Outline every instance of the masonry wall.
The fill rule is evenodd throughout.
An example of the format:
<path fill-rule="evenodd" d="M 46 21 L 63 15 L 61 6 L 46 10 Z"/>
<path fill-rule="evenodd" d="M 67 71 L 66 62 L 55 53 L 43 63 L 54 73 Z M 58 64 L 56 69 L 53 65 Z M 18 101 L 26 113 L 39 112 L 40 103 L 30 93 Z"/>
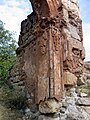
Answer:
<path fill-rule="evenodd" d="M 82 22 L 80 17 L 79 8 L 76 0 L 53 0 L 45 0 L 41 1 L 37 0 L 31 0 L 33 11 L 34 12 L 29 15 L 28 15 L 26 20 L 22 21 L 21 26 L 21 30 L 19 38 L 19 47 L 17 50 L 17 56 L 21 56 L 19 57 L 19 61 L 22 65 L 21 69 L 24 71 L 25 77 L 24 81 L 27 88 L 31 97 L 35 103 L 39 103 L 42 99 L 42 101 L 49 99 L 47 98 L 55 98 L 55 99 L 60 101 L 61 100 L 63 96 L 64 86 L 73 86 L 77 84 L 77 81 L 82 73 L 83 65 L 83 61 L 85 57 L 85 54 L 83 44 L 82 26 Z"/>

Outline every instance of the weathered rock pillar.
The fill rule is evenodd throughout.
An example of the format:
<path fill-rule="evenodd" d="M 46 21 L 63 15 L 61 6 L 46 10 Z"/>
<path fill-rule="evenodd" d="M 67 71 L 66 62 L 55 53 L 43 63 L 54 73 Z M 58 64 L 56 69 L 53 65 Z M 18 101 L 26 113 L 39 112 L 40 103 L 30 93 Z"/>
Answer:
<path fill-rule="evenodd" d="M 45 112 L 44 106 L 49 105 L 54 108 L 51 103 L 55 104 L 57 107 L 57 101 L 60 101 L 63 95 L 64 85 L 76 85 L 77 83 L 77 79 L 82 71 L 83 61 L 85 57 L 84 54 L 82 31 L 82 22 L 79 13 L 79 8 L 76 0 L 30 0 L 31 3 L 33 8 L 33 12 L 29 15 L 28 16 L 26 20 L 22 21 L 21 26 L 21 30 L 19 38 L 19 47 L 17 50 L 17 56 L 21 55 L 21 57 L 20 61 L 22 65 L 22 69 L 25 73 L 25 79 L 24 81 L 28 90 L 29 93 L 34 102 L 34 103 L 39 104 L 41 100 L 42 101 L 39 107 L 40 107 L 41 112 Z M 42 102 L 45 101 L 44 103 Z M 55 112 L 58 110 L 54 111 Z"/>
<path fill-rule="evenodd" d="M 46 100 L 49 98 L 54 98 L 58 100 L 60 100 L 62 96 L 63 90 L 63 83 L 62 79 L 63 73 L 63 67 L 62 48 L 62 43 L 63 37 L 62 39 L 61 24 L 61 16 L 62 18 L 61 11 L 62 13 L 61 8 L 62 7 L 61 2 L 60 0 L 42 0 L 44 1 L 38 0 L 33 0 L 29 1 L 31 2 L 33 9 L 33 13 L 30 14 L 27 18 L 27 19 L 22 22 L 21 27 L 21 31 L 19 39 L 19 46 L 20 46 L 17 51 L 17 54 L 23 52 L 22 58 L 23 62 L 23 68 L 22 68 L 25 72 L 26 76 L 25 83 L 31 96 L 35 103 L 39 103 L 42 99 L 44 102 L 45 98 Z"/>

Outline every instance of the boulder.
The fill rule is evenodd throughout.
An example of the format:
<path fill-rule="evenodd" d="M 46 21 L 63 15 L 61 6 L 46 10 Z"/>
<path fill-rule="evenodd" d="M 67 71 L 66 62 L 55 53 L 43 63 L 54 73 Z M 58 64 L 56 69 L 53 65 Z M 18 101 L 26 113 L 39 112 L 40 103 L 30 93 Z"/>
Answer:
<path fill-rule="evenodd" d="M 48 100 L 40 102 L 39 106 L 39 110 L 40 112 L 45 114 L 50 113 L 56 113 L 60 111 L 60 105 L 58 101 L 54 99 L 48 99 Z"/>
<path fill-rule="evenodd" d="M 85 93 L 80 93 L 80 97 L 87 97 L 89 95 Z"/>
<path fill-rule="evenodd" d="M 42 115 L 40 116 L 39 116 L 38 120 L 60 120 L 60 118 L 58 117 L 56 118 L 48 116 Z"/>
<path fill-rule="evenodd" d="M 73 86 L 77 84 L 77 77 L 73 74 L 68 71 L 64 72 L 64 84 L 67 85 L 72 85 Z"/>
<path fill-rule="evenodd" d="M 90 106 L 90 98 L 79 98 L 76 102 L 77 105 L 82 106 Z"/>

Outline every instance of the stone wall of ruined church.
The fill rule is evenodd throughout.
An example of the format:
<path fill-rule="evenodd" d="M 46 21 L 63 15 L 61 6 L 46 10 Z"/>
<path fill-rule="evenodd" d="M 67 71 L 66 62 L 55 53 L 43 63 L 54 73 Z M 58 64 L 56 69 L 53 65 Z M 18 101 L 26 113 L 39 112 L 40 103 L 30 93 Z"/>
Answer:
<path fill-rule="evenodd" d="M 85 57 L 85 51 L 83 45 L 83 40 L 82 25 L 82 21 L 80 15 L 79 7 L 77 1 L 78 0 L 62 0 L 62 5 L 63 17 L 62 21 L 64 25 L 63 24 L 62 32 L 64 37 L 63 52 L 64 56 L 63 57 L 63 63 L 64 75 L 64 79 L 65 85 L 76 85 L 77 83 L 77 81 L 80 77 L 83 71 L 83 61 Z"/>
<path fill-rule="evenodd" d="M 24 81 L 29 93 L 31 97 L 35 103 L 39 103 L 42 99 L 42 101 L 49 99 L 47 98 L 55 98 L 56 100 L 60 100 L 63 96 L 64 86 L 73 86 L 77 84 L 77 81 L 80 77 L 82 73 L 83 65 L 83 61 L 85 57 L 85 53 L 83 45 L 82 24 L 79 8 L 78 4 L 76 0 L 48 0 L 30 0 L 33 8 L 33 12 L 29 15 L 26 17 L 28 18 L 21 22 L 21 30 L 18 45 L 19 43 L 19 47 L 17 50 L 17 56 L 21 56 L 19 61 L 22 65 L 21 69 L 24 71 L 25 77 Z"/>

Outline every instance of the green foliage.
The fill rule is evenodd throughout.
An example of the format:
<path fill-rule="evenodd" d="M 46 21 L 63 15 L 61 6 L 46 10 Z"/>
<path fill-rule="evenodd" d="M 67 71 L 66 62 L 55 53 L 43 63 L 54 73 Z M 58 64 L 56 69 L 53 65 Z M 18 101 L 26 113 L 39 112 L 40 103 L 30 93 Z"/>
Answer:
<path fill-rule="evenodd" d="M 88 96 L 90 96 L 90 84 L 86 84 L 88 85 L 83 85 L 78 88 L 82 89 L 86 89 L 87 91 Z"/>
<path fill-rule="evenodd" d="M 14 36 L 13 33 L 9 32 L 11 31 L 5 30 L 5 29 L 3 25 L 3 23 L 4 22 L 0 21 L 0 84 L 3 84 L 5 81 L 7 77 L 8 71 L 14 63 L 16 58 L 15 51 L 17 46 L 16 43 L 15 39 L 12 37 Z"/>
<path fill-rule="evenodd" d="M 87 76 L 87 79 L 90 79 L 90 76 Z"/>
<path fill-rule="evenodd" d="M 25 95 L 25 91 L 21 89 L 10 88 L 8 85 L 4 85 L 4 86 L 0 88 L 0 102 L 1 100 L 3 104 L 4 102 L 5 106 L 6 106 L 13 109 L 19 109 L 19 110 L 23 108 L 21 107 L 24 107 L 26 99 Z"/>
<path fill-rule="evenodd" d="M 18 110 L 14 110 L 8 109 L 5 105 L 4 107 L 1 103 L 0 106 L 0 120 L 22 120 L 22 116 L 20 112 Z"/>
<path fill-rule="evenodd" d="M 2 21 L 0 21 L 0 109 L 1 107 L 0 112 L 0 120 L 21 120 L 22 115 L 21 114 L 19 110 L 24 106 L 25 102 L 25 93 L 23 89 L 23 91 L 20 89 L 15 89 L 7 84 L 6 83 L 8 75 L 8 72 L 12 67 L 15 62 L 16 58 L 16 54 L 15 52 L 17 45 L 17 44 L 14 38 L 14 34 L 9 31 L 5 29 Z"/>

